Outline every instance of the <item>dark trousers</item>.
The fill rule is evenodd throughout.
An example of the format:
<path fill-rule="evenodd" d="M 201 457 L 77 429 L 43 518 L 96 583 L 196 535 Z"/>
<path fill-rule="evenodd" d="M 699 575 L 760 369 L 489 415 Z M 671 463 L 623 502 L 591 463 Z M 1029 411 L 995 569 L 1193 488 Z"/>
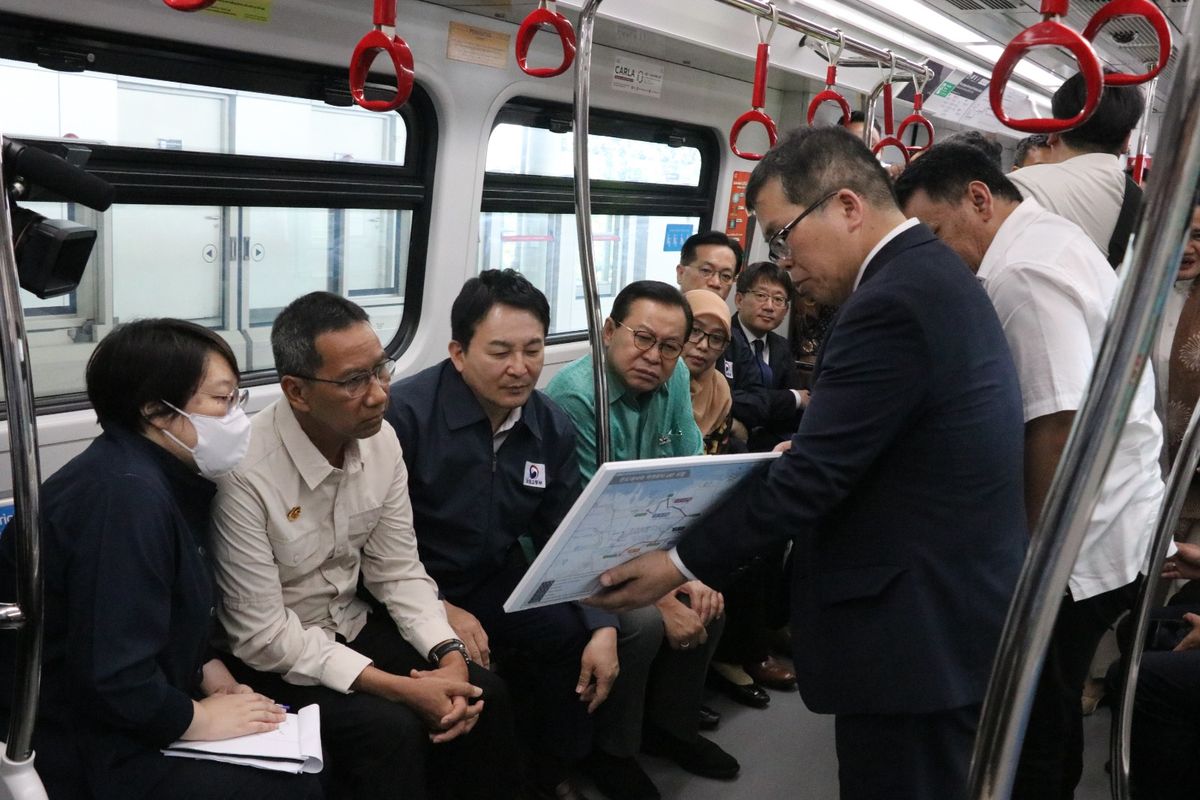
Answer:
<path fill-rule="evenodd" d="M 170 770 L 167 776 L 153 787 L 146 797 L 155 800 L 321 800 L 324 796 L 317 775 L 295 775 L 269 771 L 250 767 L 181 758 L 171 758 Z"/>
<path fill-rule="evenodd" d="M 1131 775 L 1134 797 L 1140 800 L 1193 800 L 1200 786 L 1200 649 L 1178 652 L 1153 652 L 1144 654 L 1139 673 L 1135 701 L 1131 742 Z"/>
<path fill-rule="evenodd" d="M 488 635 L 490 646 L 522 711 L 520 723 L 535 754 L 545 754 L 564 762 L 573 762 L 585 756 L 592 749 L 593 719 L 575 691 L 580 673 L 582 653 L 591 636 L 578 609 L 572 604 L 560 604 L 507 614 L 503 610 L 503 603 L 523 576 L 524 564 L 507 567 L 466 596 L 450 598 L 451 602 L 475 615 Z"/>
<path fill-rule="evenodd" d="M 768 631 L 770 621 L 776 616 L 771 613 L 770 604 L 782 592 L 783 574 L 783 555 L 781 551 L 757 557 L 730 579 L 724 591 L 726 624 L 713 660 L 723 663 L 739 665 L 763 662 L 769 656 Z"/>
<path fill-rule="evenodd" d="M 1071 800 L 1082 773 L 1083 759 L 1082 691 L 1095 650 L 1104 634 L 1135 601 L 1139 579 L 1125 586 L 1079 601 L 1065 597 L 1062 602 L 1040 676 L 1020 757 L 1012 795 L 1013 800 Z"/>
<path fill-rule="evenodd" d="M 431 744 L 423 719 L 405 705 L 362 692 L 344 694 L 322 686 L 297 686 L 285 682 L 279 674 L 255 672 L 231 657 L 226 661 L 237 680 L 294 709 L 316 702 L 321 708 L 322 744 L 338 782 L 348 787 L 353 800 L 425 800 L 432 797 L 506 800 L 515 796 L 521 779 L 519 754 L 515 741 L 513 712 L 506 686 L 498 677 L 475 664 L 470 665 L 470 682 L 483 689 L 484 710 L 472 731 L 447 743 Z M 394 623 L 384 614 L 374 613 L 349 647 L 372 659 L 374 667 L 395 675 L 408 676 L 412 669 L 431 669 L 429 663 L 400 634 Z"/>
<path fill-rule="evenodd" d="M 976 705 L 927 714 L 901 715 L 838 715 L 835 719 L 835 733 L 841 800 L 966 800 L 969 763 L 981 705 Z"/>

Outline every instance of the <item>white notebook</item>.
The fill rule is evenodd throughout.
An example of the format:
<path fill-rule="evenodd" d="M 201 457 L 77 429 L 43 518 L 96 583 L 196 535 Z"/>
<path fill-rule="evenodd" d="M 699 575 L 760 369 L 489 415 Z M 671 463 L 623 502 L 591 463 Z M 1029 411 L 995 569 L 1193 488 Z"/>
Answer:
<path fill-rule="evenodd" d="M 297 714 L 287 713 L 285 721 L 277 730 L 217 741 L 177 741 L 161 752 L 167 756 L 201 759 L 294 773 L 319 773 L 323 767 L 323 755 L 320 736 L 320 719 L 319 706 L 313 704 L 300 709 Z"/>

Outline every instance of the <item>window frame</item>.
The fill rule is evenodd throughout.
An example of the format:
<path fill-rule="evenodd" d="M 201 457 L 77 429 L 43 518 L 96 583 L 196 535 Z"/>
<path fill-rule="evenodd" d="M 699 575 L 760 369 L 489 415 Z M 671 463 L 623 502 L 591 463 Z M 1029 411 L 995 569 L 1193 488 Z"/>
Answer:
<path fill-rule="evenodd" d="M 713 128 L 598 108 L 589 109 L 589 134 L 697 148 L 701 154 L 701 170 L 697 186 L 591 179 L 591 207 L 593 215 L 636 216 L 697 216 L 700 232 L 712 227 L 721 159 L 721 139 Z M 485 172 L 480 213 L 533 213 L 574 215 L 575 211 L 574 178 Z M 508 100 L 493 120 L 489 135 L 502 123 L 550 130 L 572 128 L 572 108 L 570 104 L 522 96 Z M 587 340 L 588 332 L 583 330 L 549 334 L 547 344 Z"/>
<path fill-rule="evenodd" d="M 218 206 L 228 209 L 250 206 L 411 211 L 402 316 L 398 330 L 385 348 L 391 357 L 398 357 L 412 341 L 420 321 L 431 220 L 439 124 L 430 94 L 417 82 L 408 103 L 398 111 L 406 128 L 404 164 L 344 161 L 156 149 L 79 141 L 91 150 L 87 171 L 113 184 L 117 204 Z M 105 73 L 115 76 L 179 82 L 199 87 L 322 101 L 338 108 L 352 105 L 345 68 L 58 23 L 0 12 L 0 58 L 26 62 L 56 71 Z M 35 410 L 40 414 L 91 408 L 84 392 L 35 397 Z M 244 387 L 277 383 L 279 374 L 273 369 L 243 373 Z M 380 73 L 368 85 L 368 94 L 389 94 L 387 74 Z M 61 141 L 22 137 L 22 141 L 34 146 Z M 0 402 L 0 419 L 7 418 L 6 404 Z"/>

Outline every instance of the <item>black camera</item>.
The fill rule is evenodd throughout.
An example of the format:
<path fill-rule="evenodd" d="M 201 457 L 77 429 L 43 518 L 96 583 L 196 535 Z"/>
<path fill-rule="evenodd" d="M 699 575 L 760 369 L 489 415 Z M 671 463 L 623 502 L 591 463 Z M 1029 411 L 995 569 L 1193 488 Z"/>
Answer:
<path fill-rule="evenodd" d="M 110 184 L 85 172 L 82 168 L 91 152 L 80 145 L 60 146 L 63 156 L 20 142 L 4 138 L 3 143 L 3 179 L 8 192 L 14 251 L 20 286 L 43 299 L 68 293 L 78 285 L 97 237 L 96 230 L 68 220 L 52 220 L 18 205 L 17 199 L 50 199 L 81 203 L 99 211 L 105 211 L 112 203 L 114 191 Z"/>

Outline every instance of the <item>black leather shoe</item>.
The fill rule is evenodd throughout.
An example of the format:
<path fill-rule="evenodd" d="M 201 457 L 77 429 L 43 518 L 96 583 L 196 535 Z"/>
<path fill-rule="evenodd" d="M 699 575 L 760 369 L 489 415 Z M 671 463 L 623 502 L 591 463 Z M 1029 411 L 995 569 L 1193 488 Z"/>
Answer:
<path fill-rule="evenodd" d="M 579 767 L 592 781 L 598 790 L 611 800 L 658 800 L 661 796 L 657 788 L 634 757 L 618 757 L 595 749 L 591 754 L 580 762 Z"/>
<path fill-rule="evenodd" d="M 646 726 L 643 733 L 642 752 L 671 760 L 688 772 L 704 777 L 726 780 L 734 778 L 741 767 L 736 759 L 710 740 L 698 735 L 691 741 L 683 740 L 651 724 Z"/>
<path fill-rule="evenodd" d="M 766 708 L 770 702 L 770 696 L 762 687 L 755 683 L 744 685 L 737 684 L 727 679 L 714 670 L 709 670 L 707 678 L 707 683 L 710 688 L 723 694 L 736 702 L 749 707 L 761 709 Z"/>
<path fill-rule="evenodd" d="M 721 720 L 721 716 L 719 712 L 706 705 L 702 705 L 699 710 L 699 728 L 702 730 L 713 730 L 717 728 Z"/>

